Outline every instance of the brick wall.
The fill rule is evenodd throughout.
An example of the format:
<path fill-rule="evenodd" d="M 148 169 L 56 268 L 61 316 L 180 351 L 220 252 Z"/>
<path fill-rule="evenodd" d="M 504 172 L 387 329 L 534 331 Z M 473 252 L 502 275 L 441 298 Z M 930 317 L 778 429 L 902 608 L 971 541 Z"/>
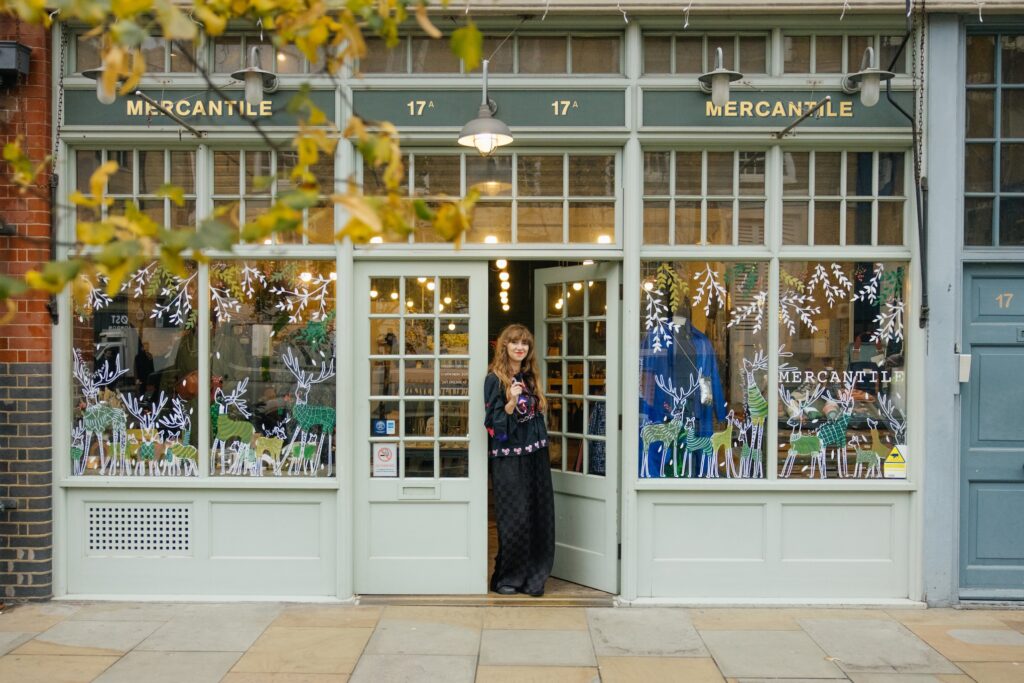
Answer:
<path fill-rule="evenodd" d="M 17 298 L 15 316 L 0 328 L 0 497 L 12 497 L 18 500 L 19 509 L 0 514 L 0 600 L 23 599 L 46 599 L 52 595 L 52 518 L 51 321 L 46 308 L 47 296 L 35 295 Z M 0 40 L 16 40 L 32 49 L 28 81 L 9 88 L 0 88 L 0 145 L 20 136 L 32 160 L 41 160 L 52 151 L 51 128 L 51 56 L 49 32 L 0 17 Z M 20 275 L 48 259 L 50 224 L 49 179 L 45 177 L 33 196 L 22 195 L 6 181 L 10 169 L 5 164 L 0 173 L 0 218 L 15 229 L 17 236 L 0 236 L 0 273 Z"/>

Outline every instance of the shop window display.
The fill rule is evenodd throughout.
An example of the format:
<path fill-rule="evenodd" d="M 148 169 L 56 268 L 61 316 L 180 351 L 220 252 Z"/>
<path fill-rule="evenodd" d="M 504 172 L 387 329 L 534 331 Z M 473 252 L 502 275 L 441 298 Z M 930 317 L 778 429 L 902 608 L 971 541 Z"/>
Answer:
<path fill-rule="evenodd" d="M 643 312 L 640 342 L 640 390 L 639 477 L 644 478 L 765 478 L 763 438 L 767 411 L 767 331 L 764 321 L 768 268 L 766 263 L 744 262 L 647 262 L 642 263 L 641 307 Z"/>
<path fill-rule="evenodd" d="M 906 265 L 892 262 L 782 262 L 779 301 L 779 412 L 778 477 L 783 478 L 906 478 L 906 374 L 904 354 L 904 306 Z"/>
<path fill-rule="evenodd" d="M 198 388 L 196 334 L 197 272 L 190 264 L 184 277 L 172 274 L 153 262 L 131 274 L 117 292 L 110 294 L 105 278 L 79 279 L 73 291 L 73 321 L 72 372 L 73 382 L 71 471 L 74 476 L 197 476 L 197 400 Z"/>
<path fill-rule="evenodd" d="M 334 261 L 290 261 L 220 261 L 210 264 L 211 331 L 210 338 L 210 422 L 211 436 L 210 473 L 214 475 L 261 476 L 333 476 L 336 446 L 335 373 L 335 281 Z"/>

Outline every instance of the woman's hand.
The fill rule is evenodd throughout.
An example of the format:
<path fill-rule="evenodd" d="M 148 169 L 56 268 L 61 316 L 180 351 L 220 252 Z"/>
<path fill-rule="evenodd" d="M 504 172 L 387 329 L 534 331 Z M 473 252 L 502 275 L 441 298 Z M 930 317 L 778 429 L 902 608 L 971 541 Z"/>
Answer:
<path fill-rule="evenodd" d="M 507 399 L 514 404 L 522 393 L 524 387 L 523 383 L 515 380 L 514 379 L 511 385 L 507 390 L 506 395 Z"/>

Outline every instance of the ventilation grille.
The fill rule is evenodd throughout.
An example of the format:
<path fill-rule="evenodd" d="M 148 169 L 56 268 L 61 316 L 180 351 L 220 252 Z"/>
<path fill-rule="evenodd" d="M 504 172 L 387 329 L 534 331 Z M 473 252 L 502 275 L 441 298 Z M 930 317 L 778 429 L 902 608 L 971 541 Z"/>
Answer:
<path fill-rule="evenodd" d="M 99 504 L 87 505 L 88 532 L 88 551 L 90 555 L 143 555 L 148 556 L 191 555 L 191 506 L 182 504 L 138 503 L 134 504 Z"/>

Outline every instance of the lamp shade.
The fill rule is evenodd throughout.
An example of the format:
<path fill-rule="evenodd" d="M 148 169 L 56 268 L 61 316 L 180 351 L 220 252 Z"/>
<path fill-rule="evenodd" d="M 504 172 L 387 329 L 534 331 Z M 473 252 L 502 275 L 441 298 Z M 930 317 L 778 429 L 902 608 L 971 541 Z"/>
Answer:
<path fill-rule="evenodd" d="M 842 88 L 848 95 L 859 91 L 861 102 L 864 106 L 869 107 L 876 105 L 879 101 L 881 84 L 894 78 L 896 74 L 879 69 L 875 63 L 873 47 L 867 47 L 862 58 L 861 70 L 845 77 L 842 82 Z"/>
<path fill-rule="evenodd" d="M 112 104 L 116 99 L 116 88 L 112 88 L 108 89 L 105 85 L 103 75 L 105 71 L 105 67 L 101 67 L 81 71 L 84 77 L 92 79 L 96 81 L 96 93 L 97 99 L 101 104 L 108 105 Z"/>
<path fill-rule="evenodd" d="M 492 115 L 489 106 L 482 104 L 478 112 L 478 116 L 464 125 L 459 135 L 458 143 L 465 146 L 476 148 L 482 156 L 487 156 L 492 153 L 495 148 L 512 143 L 513 139 L 510 129 L 506 124 Z"/>
<path fill-rule="evenodd" d="M 268 91 L 273 92 L 276 88 L 278 83 L 277 76 L 270 72 L 260 68 L 259 46 L 250 47 L 246 68 L 233 72 L 231 78 L 245 82 L 245 101 L 251 106 L 258 106 L 263 98 L 264 92 Z"/>
<path fill-rule="evenodd" d="M 729 102 L 730 83 L 744 77 L 741 73 L 724 68 L 722 47 L 718 47 L 716 51 L 715 66 L 713 70 L 698 76 L 698 80 L 703 91 L 712 93 L 712 103 L 716 106 L 723 106 Z"/>

